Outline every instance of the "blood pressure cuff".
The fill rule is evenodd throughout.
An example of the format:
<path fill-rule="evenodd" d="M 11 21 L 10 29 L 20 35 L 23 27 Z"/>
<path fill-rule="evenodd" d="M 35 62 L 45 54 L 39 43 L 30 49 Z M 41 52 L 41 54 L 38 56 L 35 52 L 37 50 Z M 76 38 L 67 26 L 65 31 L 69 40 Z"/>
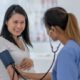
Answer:
<path fill-rule="evenodd" d="M 14 61 L 8 50 L 4 50 L 6 51 L 0 52 L 0 59 L 1 59 L 3 63 L 6 68 L 10 65 L 14 64 Z"/>

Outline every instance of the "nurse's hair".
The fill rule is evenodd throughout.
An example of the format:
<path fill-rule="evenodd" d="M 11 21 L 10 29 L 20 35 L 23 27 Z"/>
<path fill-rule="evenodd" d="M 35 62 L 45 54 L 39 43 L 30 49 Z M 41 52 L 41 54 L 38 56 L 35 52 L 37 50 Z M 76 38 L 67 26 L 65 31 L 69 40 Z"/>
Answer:
<path fill-rule="evenodd" d="M 60 7 L 53 7 L 55 8 L 51 8 L 46 11 L 44 15 L 44 22 L 47 28 L 51 29 L 52 26 L 55 27 L 57 26 L 61 28 L 69 38 L 75 40 L 79 45 L 80 43 L 80 33 L 79 28 L 76 17 L 71 13 L 68 13 L 64 8 Z"/>

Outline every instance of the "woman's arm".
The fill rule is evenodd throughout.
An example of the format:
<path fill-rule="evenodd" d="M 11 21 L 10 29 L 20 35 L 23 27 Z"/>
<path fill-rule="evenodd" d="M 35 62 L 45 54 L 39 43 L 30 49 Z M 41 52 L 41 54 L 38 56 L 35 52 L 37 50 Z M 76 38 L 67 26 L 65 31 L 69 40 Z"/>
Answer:
<path fill-rule="evenodd" d="M 9 65 L 7 68 L 8 73 L 10 77 L 10 80 L 12 80 L 13 77 L 15 78 L 13 80 L 19 80 L 19 78 L 15 71 L 14 70 L 12 66 L 13 65 Z"/>
<path fill-rule="evenodd" d="M 40 80 L 43 76 L 45 73 L 29 73 L 21 72 L 22 75 L 26 78 L 34 80 Z M 43 80 L 51 80 L 51 73 L 49 72 Z"/>

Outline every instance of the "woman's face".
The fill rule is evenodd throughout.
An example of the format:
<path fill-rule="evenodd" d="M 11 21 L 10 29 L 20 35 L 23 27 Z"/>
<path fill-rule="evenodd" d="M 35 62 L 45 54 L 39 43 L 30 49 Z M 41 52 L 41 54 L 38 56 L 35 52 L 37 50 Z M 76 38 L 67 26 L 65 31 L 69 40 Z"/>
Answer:
<path fill-rule="evenodd" d="M 15 13 L 15 15 L 14 13 L 6 23 L 8 31 L 12 34 L 12 36 L 16 37 L 20 35 L 22 35 L 20 34 L 24 31 L 25 27 L 25 17 L 22 15 L 18 13 Z"/>

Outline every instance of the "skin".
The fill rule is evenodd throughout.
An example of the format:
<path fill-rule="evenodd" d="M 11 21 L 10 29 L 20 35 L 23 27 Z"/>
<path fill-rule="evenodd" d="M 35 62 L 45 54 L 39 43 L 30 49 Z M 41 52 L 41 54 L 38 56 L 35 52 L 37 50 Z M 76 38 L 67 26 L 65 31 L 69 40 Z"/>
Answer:
<path fill-rule="evenodd" d="M 13 75 L 14 71 L 12 65 L 10 65 L 7 67 L 7 71 L 10 77 L 10 80 L 12 80 L 13 79 Z M 14 79 L 14 80 L 19 80 L 19 78 L 17 74 L 15 72 Z"/>
<path fill-rule="evenodd" d="M 12 15 L 8 21 L 6 21 L 6 23 L 8 31 L 9 31 L 16 42 L 20 49 L 25 50 L 24 46 L 21 40 L 19 40 L 17 36 L 18 36 L 24 31 L 25 27 L 25 17 L 22 15 L 18 13 L 16 13 Z M 23 59 L 21 63 L 17 65 L 16 64 L 16 68 L 26 70 L 24 69 L 29 69 L 33 66 L 33 62 L 30 58 L 27 58 Z M 7 68 L 7 70 L 10 76 L 10 79 L 12 80 L 13 73 L 14 71 L 11 65 L 10 64 Z M 15 72 L 15 75 L 14 80 L 18 80 L 19 79 L 17 74 Z"/>
<path fill-rule="evenodd" d="M 43 76 L 45 73 L 27 73 L 21 72 L 22 75 L 26 78 L 33 80 L 40 80 Z M 49 72 L 43 80 L 51 80 L 51 73 Z"/>

